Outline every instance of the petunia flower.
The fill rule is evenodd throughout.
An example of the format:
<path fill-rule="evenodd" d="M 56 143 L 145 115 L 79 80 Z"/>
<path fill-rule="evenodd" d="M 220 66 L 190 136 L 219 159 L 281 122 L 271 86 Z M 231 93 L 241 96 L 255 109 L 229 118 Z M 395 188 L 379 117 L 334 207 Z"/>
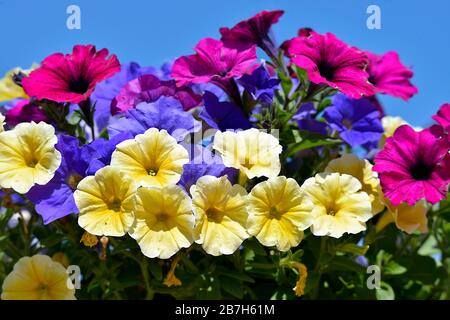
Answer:
<path fill-rule="evenodd" d="M 14 76 L 18 74 L 26 76 L 37 66 L 33 65 L 30 69 L 24 70 L 18 67 L 8 71 L 4 76 L 4 77 L 0 79 L 0 102 L 7 101 L 20 98 L 27 99 L 28 95 L 24 91 L 22 87 L 16 84 L 14 80 Z"/>
<path fill-rule="evenodd" d="M 388 116 L 384 116 L 381 120 L 382 126 L 384 131 L 382 136 L 379 141 L 378 146 L 380 149 L 384 147 L 387 138 L 392 136 L 397 128 L 405 124 L 408 124 L 403 118 L 399 117 Z"/>
<path fill-rule="evenodd" d="M 150 258 L 168 259 L 181 249 L 189 247 L 194 242 L 194 234 L 193 234 L 195 219 L 192 213 L 192 205 L 191 200 L 181 187 L 174 185 L 161 188 L 150 188 L 142 187 L 137 190 L 133 212 L 135 217 L 135 221 L 132 227 L 129 231 L 129 235 L 137 241 L 143 254 Z"/>
<path fill-rule="evenodd" d="M 241 50 L 226 47 L 222 42 L 211 38 L 205 38 L 198 43 L 195 48 L 196 54 L 179 58 L 174 62 L 172 76 L 176 81 L 178 86 L 194 83 L 211 83 L 218 86 L 228 93 L 232 97 L 237 93 L 232 91 L 238 88 L 230 88 L 232 78 L 241 76 L 245 74 L 250 74 L 257 67 L 256 60 L 256 47 L 254 46 Z"/>
<path fill-rule="evenodd" d="M 248 215 L 247 212 L 247 192 L 243 187 L 237 184 L 233 186 L 225 175 L 219 178 L 207 175 L 200 178 L 191 188 L 193 210 L 196 218 L 195 233 L 196 243 L 201 244 L 206 253 L 215 256 L 232 254 L 237 250 L 244 240 L 249 237 L 246 228 Z"/>
<path fill-rule="evenodd" d="M 37 106 L 33 104 L 30 100 L 24 99 L 15 103 L 12 108 L 7 111 L 6 116 L 6 121 L 9 126 L 14 126 L 22 122 L 29 122 L 33 121 L 37 123 L 42 121 L 48 123 L 50 122 L 47 116 L 44 111 Z"/>
<path fill-rule="evenodd" d="M 292 118 L 292 120 L 296 121 L 299 129 L 319 134 L 324 135 L 328 135 L 329 127 L 327 123 L 315 119 L 315 115 L 317 114 L 317 110 L 315 108 L 313 103 L 303 103 L 298 109 L 296 113 Z"/>
<path fill-rule="evenodd" d="M 279 157 L 282 151 L 282 147 L 279 143 L 278 139 L 267 133 L 259 131 L 258 129 L 253 128 L 244 131 L 232 132 L 231 131 L 223 132 L 218 131 L 215 135 L 213 145 L 213 149 L 219 152 L 225 166 L 238 169 L 250 179 L 263 176 L 271 178 L 277 176 L 281 169 L 281 165 Z"/>
<path fill-rule="evenodd" d="M 386 198 L 387 198 L 396 206 L 404 202 L 410 205 L 414 205 L 418 201 L 422 199 L 434 204 L 445 198 L 447 194 L 448 185 L 450 181 L 450 153 L 449 155 L 450 144 L 441 127 L 436 126 L 417 132 L 408 125 L 402 125 L 397 129 L 392 137 L 388 138 L 383 150 L 379 152 L 375 158 L 375 165 L 373 169 L 379 173 L 382 189 Z"/>
<path fill-rule="evenodd" d="M 213 93 L 206 91 L 203 96 L 204 103 L 204 107 L 199 116 L 202 119 L 211 127 L 223 131 L 230 129 L 250 129 L 252 125 L 248 118 L 244 113 L 240 107 L 233 103 L 227 101 L 221 102 Z"/>
<path fill-rule="evenodd" d="M 146 102 L 148 103 L 157 101 L 162 96 L 172 97 L 180 102 L 184 110 L 189 110 L 199 105 L 201 101 L 201 97 L 193 92 L 190 88 L 185 86 L 177 87 L 174 80 L 168 80 L 164 81 L 159 79 L 153 75 L 148 74 L 140 76 L 136 79 L 131 81 L 122 88 L 118 94 L 113 100 L 111 104 L 111 114 L 118 114 L 134 108 L 141 102 Z"/>
<path fill-rule="evenodd" d="M 233 183 L 237 180 L 238 170 L 225 167 L 220 156 L 214 154 L 207 148 L 200 145 L 192 145 L 188 146 L 188 150 L 192 150 L 190 154 L 190 161 L 183 166 L 183 172 L 178 184 L 184 187 L 186 191 L 190 190 L 191 186 L 195 184 L 201 177 L 206 175 L 218 177 L 225 176 Z"/>
<path fill-rule="evenodd" d="M 80 181 L 74 194 L 75 202 L 79 210 L 78 224 L 89 233 L 99 236 L 124 236 L 134 221 L 132 210 L 134 201 L 134 196 L 137 186 L 134 181 L 116 167 L 106 166 L 96 172 L 95 176 L 89 176 Z"/>
<path fill-rule="evenodd" d="M 61 153 L 54 148 L 57 142 L 57 138 L 53 127 L 43 122 L 36 122 L 18 124 L 14 129 L 0 133 L 0 187 L 5 188 L 11 188 L 20 193 L 27 193 L 34 184 L 44 185 L 52 179 L 61 162 Z"/>
<path fill-rule="evenodd" d="M 312 221 L 312 212 L 313 208 L 312 203 L 293 178 L 279 177 L 271 178 L 256 185 L 251 191 L 249 195 L 248 205 L 249 215 L 248 230 L 249 234 L 255 236 L 262 245 L 267 246 L 276 246 L 279 251 L 286 251 L 293 247 L 297 246 L 303 238 L 303 231 L 311 225 Z"/>
<path fill-rule="evenodd" d="M 368 63 L 368 59 L 366 55 L 356 48 L 351 47 L 337 38 L 332 33 L 327 33 L 323 35 L 314 32 L 308 37 L 298 37 L 291 40 L 287 49 L 292 62 L 299 67 L 306 70 L 310 81 L 315 84 L 323 84 L 339 90 L 346 95 L 352 98 L 358 99 L 364 96 L 371 96 L 375 94 L 375 89 L 368 81 L 369 76 L 365 69 Z"/>
<path fill-rule="evenodd" d="M 117 145 L 116 150 L 112 153 L 111 166 L 117 167 L 128 175 L 140 186 L 153 187 L 160 187 L 172 184 L 176 184 L 180 179 L 184 164 L 188 163 L 189 159 L 187 150 L 177 143 L 177 141 L 164 130 L 159 130 L 155 128 L 150 128 L 145 133 L 137 135 L 134 139 L 126 140 Z"/>
<path fill-rule="evenodd" d="M 3 281 L 1 299 L 4 300 L 75 300 L 75 288 L 67 286 L 70 280 L 65 268 L 59 263 L 54 261 L 49 257 L 45 255 L 34 255 L 34 256 L 21 258 L 14 266 L 13 270 Z"/>
<path fill-rule="evenodd" d="M 262 105 L 266 106 L 270 106 L 274 97 L 274 93 L 279 86 L 280 82 L 278 78 L 270 76 L 264 65 L 261 65 L 253 71 L 250 75 L 244 75 L 237 80 L 238 84 L 239 84 L 243 87 L 252 95 L 255 100 L 259 101 Z"/>
<path fill-rule="evenodd" d="M 281 10 L 267 11 L 265 10 L 246 20 L 240 22 L 230 29 L 230 28 L 223 27 L 219 30 L 222 36 L 221 39 L 227 46 L 238 47 L 257 45 L 264 48 L 267 42 L 271 41 L 269 37 L 269 32 L 272 25 L 278 22 L 279 18 L 285 13 Z"/>
<path fill-rule="evenodd" d="M 342 139 L 353 147 L 369 143 L 378 143 L 379 140 L 383 132 L 383 128 L 380 119 L 379 112 L 370 100 L 364 98 L 356 100 L 339 94 L 332 97 L 332 106 L 326 108 L 324 112 L 323 116 L 327 121 L 331 128 L 337 131 Z"/>
<path fill-rule="evenodd" d="M 450 132 L 450 104 L 446 103 L 441 106 L 437 114 L 432 116 L 432 118 L 442 126 L 449 134 Z"/>
<path fill-rule="evenodd" d="M 333 173 L 327 174 L 319 174 L 306 180 L 301 188 L 309 195 L 314 205 L 313 216 L 313 222 L 311 228 L 311 232 L 317 236 L 328 236 L 336 238 L 340 238 L 345 233 L 356 234 L 366 229 L 365 222 L 373 216 L 371 201 L 369 195 L 365 192 L 361 191 L 362 186 L 358 179 L 347 174 Z"/>
<path fill-rule="evenodd" d="M 128 63 L 122 64 L 119 72 L 97 84 L 94 91 L 91 96 L 91 100 L 95 103 L 95 109 L 94 118 L 96 123 L 96 127 L 101 131 L 108 125 L 111 114 L 111 104 L 114 98 L 118 95 L 120 91 L 126 84 L 140 76 L 146 74 L 158 74 L 162 72 L 152 67 L 141 67 L 138 63 L 132 62 Z"/>
<path fill-rule="evenodd" d="M 370 52 L 366 52 L 369 59 L 367 71 L 369 74 L 369 82 L 373 84 L 378 92 L 391 95 L 395 97 L 398 97 L 406 101 L 418 92 L 417 88 L 411 84 L 410 79 L 413 75 L 413 72 L 402 64 L 396 51 L 390 51 L 380 56 Z"/>
<path fill-rule="evenodd" d="M 112 154 L 115 150 L 117 145 L 121 142 L 129 139 L 133 139 L 134 137 L 131 133 L 127 132 L 123 132 L 115 135 L 108 140 L 100 138 L 96 139 L 88 145 L 83 146 L 82 150 L 82 157 L 85 159 L 89 159 L 89 163 L 86 171 L 86 175 L 94 175 L 96 171 L 110 164 L 111 160 Z"/>
<path fill-rule="evenodd" d="M 89 45 L 75 45 L 71 54 L 56 53 L 49 56 L 44 60 L 39 68 L 31 72 L 29 76 L 24 78 L 22 82 L 25 92 L 30 96 L 40 99 L 47 99 L 58 102 L 80 103 L 90 97 L 95 88 L 96 84 L 108 78 L 120 70 L 120 65 L 115 55 L 108 56 L 108 49 L 103 49 L 97 52 L 95 46 Z"/>
<path fill-rule="evenodd" d="M 374 215 L 380 212 L 384 209 L 384 204 L 380 201 L 381 191 L 380 182 L 377 173 L 372 170 L 372 166 L 368 160 L 357 158 L 359 157 L 353 154 L 344 154 L 339 158 L 330 161 L 324 171 L 326 173 L 331 173 L 336 172 L 342 174 L 348 174 L 358 179 L 362 186 L 361 190 L 369 195 L 372 206 L 372 212 Z"/>
<path fill-rule="evenodd" d="M 34 186 L 27 194 L 28 199 L 35 204 L 35 209 L 43 218 L 45 225 L 72 213 L 79 213 L 74 199 L 73 194 L 76 189 L 78 184 L 86 175 L 86 171 L 89 165 L 89 156 L 83 156 L 83 149 L 87 147 L 80 147 L 78 139 L 72 136 L 58 135 L 58 142 L 55 147 L 61 153 L 62 159 L 61 164 L 52 179 L 47 184 Z"/>
<path fill-rule="evenodd" d="M 178 141 L 182 141 L 188 134 L 198 131 L 200 128 L 200 122 L 194 119 L 191 113 L 184 111 L 180 102 L 172 97 L 166 97 L 162 96 L 156 101 L 151 103 L 141 102 L 135 109 L 131 109 L 126 112 L 123 117 L 117 116 L 111 120 L 107 130 L 111 138 L 119 133 L 128 132 L 134 136 L 143 133 L 150 128 L 164 129 Z"/>
<path fill-rule="evenodd" d="M 4 131 L 5 117 L 4 118 L 3 114 L 0 113 L 0 133 Z"/>
<path fill-rule="evenodd" d="M 376 226 L 376 230 L 380 231 L 383 227 L 391 222 L 395 222 L 397 228 L 409 234 L 411 234 L 415 232 L 424 233 L 428 232 L 428 221 L 427 216 L 428 208 L 426 202 L 422 200 L 411 206 L 405 203 L 395 206 L 386 198 L 382 196 L 382 200 L 385 204 L 387 209 L 388 209 L 384 216 L 381 217 Z"/>

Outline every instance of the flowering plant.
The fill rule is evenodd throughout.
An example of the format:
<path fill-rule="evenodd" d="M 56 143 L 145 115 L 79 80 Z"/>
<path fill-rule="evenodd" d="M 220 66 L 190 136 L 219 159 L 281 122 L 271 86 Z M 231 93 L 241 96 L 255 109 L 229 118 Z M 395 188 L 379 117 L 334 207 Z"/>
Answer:
<path fill-rule="evenodd" d="M 98 50 L 92 45 L 76 45 L 70 54 L 54 53 L 30 70 L 13 69 L 0 83 L 0 179 L 0 279 L 2 299 L 147 299 L 169 296 L 179 299 L 270 299 L 323 299 L 334 298 L 361 299 L 450 299 L 450 199 L 447 191 L 450 180 L 450 104 L 444 104 L 434 116 L 435 124 L 425 129 L 415 129 L 400 118 L 386 115 L 376 96 L 386 94 L 406 100 L 418 92 L 410 81 L 414 73 L 401 63 L 395 51 L 379 55 L 350 46 L 331 33 L 320 34 L 308 28 L 300 29 L 297 36 L 277 46 L 270 29 L 282 17 L 283 11 L 263 11 L 231 28 L 220 28 L 221 39 L 204 38 L 194 47 L 195 54 L 183 56 L 159 68 L 143 67 L 134 62 L 122 63 L 106 49 Z M 65 272 L 70 265 L 76 273 Z"/>

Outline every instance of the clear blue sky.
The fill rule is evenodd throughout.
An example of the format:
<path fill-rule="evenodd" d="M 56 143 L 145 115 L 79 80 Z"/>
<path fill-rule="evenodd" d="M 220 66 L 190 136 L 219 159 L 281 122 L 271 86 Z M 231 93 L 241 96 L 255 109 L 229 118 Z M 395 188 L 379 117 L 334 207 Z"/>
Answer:
<path fill-rule="evenodd" d="M 264 9 L 284 9 L 286 13 L 274 29 L 278 41 L 293 37 L 299 27 L 308 26 L 320 32 L 332 32 L 348 43 L 377 53 L 393 50 L 398 51 L 404 63 L 413 67 L 415 74 L 413 81 L 420 93 L 407 103 L 397 99 L 382 96 L 382 100 L 389 114 L 399 115 L 415 125 L 425 126 L 431 123 L 430 117 L 443 102 L 450 102 L 450 27 L 448 22 L 450 17 L 450 1 L 444 0 L 275 0 L 130 0 L 123 1 L 79 0 L 0 0 L 0 19 L 2 27 L 0 43 L 0 74 L 15 66 L 27 67 L 33 62 L 39 62 L 46 56 L 54 52 L 69 52 L 75 43 L 93 43 L 99 48 L 105 47 L 117 55 L 122 62 L 136 61 L 143 65 L 159 65 L 166 60 L 185 54 L 190 54 L 195 44 L 204 37 L 219 37 L 218 29 L 222 26 L 230 26 Z M 366 8 L 371 4 L 379 5 L 382 13 L 382 30 L 369 30 L 366 26 Z M 71 3 L 81 7 L 82 30 L 67 30 L 66 25 L 66 9 Z"/>

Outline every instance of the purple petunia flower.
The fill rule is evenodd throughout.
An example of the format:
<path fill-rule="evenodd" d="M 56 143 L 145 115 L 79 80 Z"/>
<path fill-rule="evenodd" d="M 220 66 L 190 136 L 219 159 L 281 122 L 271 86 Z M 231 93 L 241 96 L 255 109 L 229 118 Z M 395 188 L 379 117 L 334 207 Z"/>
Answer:
<path fill-rule="evenodd" d="M 183 173 L 178 184 L 184 187 L 187 192 L 189 192 L 191 186 L 196 183 L 199 178 L 205 175 L 210 175 L 218 177 L 226 175 L 230 181 L 230 182 L 235 183 L 238 175 L 238 170 L 233 168 L 228 168 L 224 166 L 220 157 L 215 155 L 207 148 L 200 145 L 184 145 L 189 152 L 191 161 L 183 166 Z"/>
<path fill-rule="evenodd" d="M 227 129 L 248 129 L 252 127 L 251 123 L 245 115 L 241 108 L 234 104 L 230 102 L 220 102 L 219 100 L 213 93 L 206 91 L 203 97 L 205 106 L 199 116 L 202 119 L 209 125 L 213 128 L 223 131 Z"/>
<path fill-rule="evenodd" d="M 180 102 L 172 97 L 165 97 L 163 96 L 156 101 L 151 103 L 144 102 L 137 105 L 135 109 L 128 110 L 123 117 L 118 117 L 112 118 L 111 123 L 108 127 L 109 137 L 113 137 L 119 133 L 128 132 L 135 136 L 138 134 L 144 133 L 147 129 L 152 128 L 164 129 L 178 141 L 182 141 L 188 133 L 197 132 L 200 128 L 200 122 L 196 121 L 192 115 L 184 110 Z"/>
<path fill-rule="evenodd" d="M 380 114 L 375 105 L 368 98 L 353 99 L 341 94 L 339 94 L 332 97 L 332 106 L 328 107 L 324 112 L 324 117 L 332 128 L 337 131 L 342 139 L 353 147 L 373 142 L 379 140 L 384 130 L 381 124 Z"/>
<path fill-rule="evenodd" d="M 122 64 L 120 72 L 100 83 L 96 86 L 95 90 L 91 96 L 93 103 L 96 103 L 96 108 L 94 117 L 99 130 L 100 131 L 106 127 L 111 115 L 110 110 L 111 102 L 125 85 L 130 81 L 142 75 L 146 74 L 164 75 L 164 73 L 153 67 L 142 67 L 136 63 L 132 62 L 127 64 Z"/>
<path fill-rule="evenodd" d="M 316 115 L 317 111 L 314 107 L 313 103 L 306 103 L 301 105 L 297 112 L 297 113 L 291 118 L 297 122 L 299 129 L 323 135 L 327 135 L 329 127 L 326 123 L 316 120 L 314 116 Z"/>
<path fill-rule="evenodd" d="M 86 175 L 94 175 L 97 171 L 105 166 L 110 164 L 111 160 L 111 156 L 115 149 L 117 145 L 121 142 L 125 140 L 132 139 L 133 135 L 129 132 L 123 132 L 113 136 L 110 140 L 106 140 L 101 138 L 95 140 L 89 144 L 85 146 L 82 151 L 82 156 L 85 157 L 90 158 L 89 165 L 86 171 Z"/>
<path fill-rule="evenodd" d="M 132 80 L 121 89 L 119 94 L 114 98 L 111 104 L 111 114 L 115 115 L 136 107 L 136 105 L 142 102 L 153 102 L 157 100 L 162 96 L 166 96 L 173 97 L 178 100 L 186 111 L 199 105 L 201 101 L 201 96 L 194 93 L 191 88 L 185 86 L 179 87 L 176 86 L 175 80 L 167 80 L 163 81 L 153 75 L 148 74 L 140 76 L 136 79 Z"/>
<path fill-rule="evenodd" d="M 245 88 L 248 92 L 252 94 L 253 98 L 258 101 L 267 106 L 272 104 L 274 92 L 280 83 L 280 80 L 274 77 L 271 77 L 263 65 L 262 65 L 256 69 L 249 75 L 243 75 L 238 81 L 239 84 Z"/>
<path fill-rule="evenodd" d="M 51 181 L 45 185 L 36 185 L 27 193 L 27 197 L 34 203 L 37 213 L 41 215 L 45 225 L 49 223 L 72 213 L 78 213 L 78 209 L 76 206 L 73 195 L 79 181 L 86 176 L 86 170 L 89 165 L 89 157 L 83 156 L 83 147 L 79 147 L 78 139 L 72 136 L 60 135 L 56 145 L 56 149 L 61 152 L 62 158 L 61 164 Z"/>

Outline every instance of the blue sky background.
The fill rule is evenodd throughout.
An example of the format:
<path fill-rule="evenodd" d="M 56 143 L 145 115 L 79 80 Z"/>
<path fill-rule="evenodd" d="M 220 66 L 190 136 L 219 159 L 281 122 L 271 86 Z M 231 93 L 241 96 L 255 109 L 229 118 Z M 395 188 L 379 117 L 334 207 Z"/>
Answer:
<path fill-rule="evenodd" d="M 192 49 L 199 40 L 205 37 L 219 37 L 218 28 L 224 26 L 232 26 L 240 20 L 247 18 L 264 9 L 282 9 L 286 12 L 274 29 L 278 42 L 293 37 L 299 27 L 309 26 L 321 33 L 329 31 L 350 44 L 378 53 L 383 53 L 389 50 L 396 50 L 405 64 L 413 67 L 415 74 L 413 82 L 419 89 L 419 94 L 406 103 L 398 99 L 382 96 L 382 101 L 389 114 L 401 116 L 414 125 L 425 126 L 431 123 L 431 117 L 444 102 L 450 102 L 450 33 L 450 0 L 312 0 L 164 0 L 132 0 L 120 1 L 80 0 L 0 0 L 0 19 L 2 27 L 0 43 L 0 74 L 16 66 L 28 67 L 34 62 L 39 62 L 48 55 L 55 52 L 70 52 L 73 45 L 91 43 L 100 48 L 106 47 L 123 62 L 136 61 L 143 65 L 161 65 L 165 60 L 192 53 Z M 369 30 L 366 26 L 366 10 L 369 4 L 379 5 L 381 9 L 382 30 Z M 67 30 L 66 25 L 66 7 L 72 3 L 81 7 L 81 30 Z"/>

